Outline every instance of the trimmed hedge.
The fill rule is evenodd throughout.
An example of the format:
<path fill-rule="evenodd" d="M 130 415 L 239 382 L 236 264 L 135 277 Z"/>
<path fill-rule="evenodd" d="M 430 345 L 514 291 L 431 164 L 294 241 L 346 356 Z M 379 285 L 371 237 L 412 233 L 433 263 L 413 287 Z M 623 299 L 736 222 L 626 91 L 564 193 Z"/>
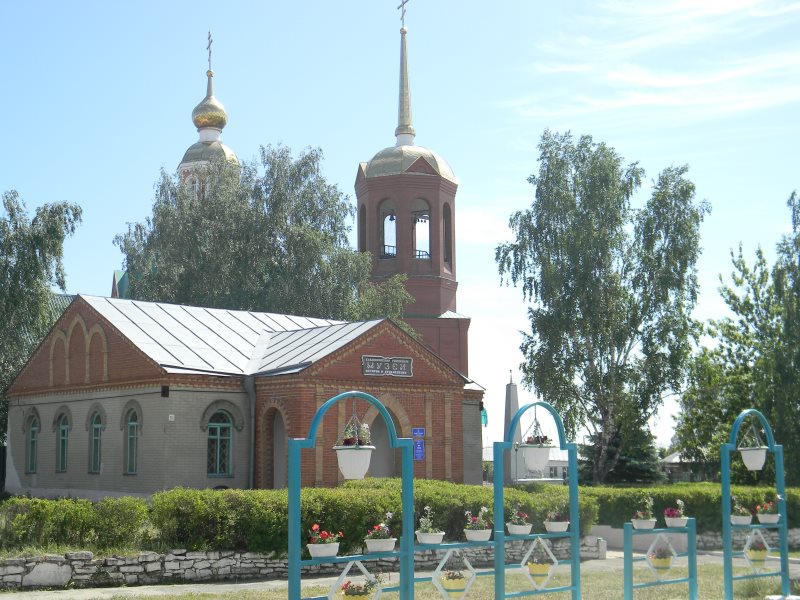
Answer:
<path fill-rule="evenodd" d="M 230 549 L 244 551 L 286 554 L 288 534 L 288 493 L 284 490 L 201 490 L 176 488 L 153 495 L 149 512 L 143 500 L 131 498 L 107 499 L 95 504 L 88 501 L 71 499 L 49 500 L 30 498 L 13 498 L 0 505 L 0 544 L 9 549 L 27 546 L 67 545 L 73 547 L 107 548 L 124 545 L 156 550 L 180 547 L 192 550 Z M 316 522 L 322 529 L 344 532 L 340 550 L 346 552 L 361 552 L 364 537 L 374 524 L 383 521 L 387 512 L 394 513 L 388 525 L 395 534 L 402 534 L 401 482 L 397 479 L 368 479 L 333 488 L 306 488 L 301 491 L 301 527 L 304 543 L 306 534 Z M 415 482 L 415 525 L 425 505 L 430 505 L 450 541 L 463 539 L 464 511 L 471 510 L 475 515 L 482 505 L 491 508 L 493 500 L 492 488 L 462 485 L 439 481 L 419 480 Z M 532 491 L 506 489 L 506 512 L 517 503 L 528 513 L 537 530 L 543 530 L 542 523 L 547 512 L 565 506 L 568 491 L 560 486 L 542 486 Z M 580 499 L 582 531 L 588 531 L 596 520 L 597 510 L 596 500 Z"/>
<path fill-rule="evenodd" d="M 287 550 L 288 528 L 288 494 L 286 490 L 201 490 L 177 488 L 154 494 L 149 508 L 144 500 L 136 498 L 109 498 L 94 504 L 86 500 L 68 499 L 51 500 L 15 497 L 0 503 L 0 546 L 9 549 L 58 545 L 76 548 L 107 548 L 122 547 L 156 550 L 183 548 L 190 550 L 238 550 L 283 555 Z M 395 534 L 401 534 L 401 482 L 397 479 L 370 479 L 348 482 L 338 488 L 306 488 L 301 491 L 301 526 L 304 538 L 315 522 L 321 529 L 344 532 L 341 552 L 360 552 L 363 538 L 373 525 L 384 520 L 386 512 L 394 513 L 388 525 Z M 673 506 L 678 498 L 685 500 L 687 515 L 697 517 L 699 531 L 720 531 L 721 525 L 719 484 L 681 484 L 648 488 L 580 487 L 579 502 L 582 535 L 587 533 L 596 522 L 619 527 L 629 520 L 642 496 L 653 496 L 655 516 L 662 517 L 664 507 Z M 416 480 L 414 501 L 415 527 L 426 505 L 433 509 L 435 523 L 445 531 L 447 540 L 463 540 L 464 510 L 477 513 L 483 505 L 491 510 L 494 492 L 490 487 L 462 485 L 432 480 Z M 532 484 L 504 490 L 506 516 L 517 503 L 529 515 L 535 531 L 542 531 L 547 512 L 565 507 L 569 499 L 567 486 Z M 734 492 L 743 504 L 752 507 L 775 494 L 770 488 L 735 487 Z M 800 511 L 800 492 L 795 488 L 788 492 L 789 526 L 796 526 Z"/>
<path fill-rule="evenodd" d="M 77 548 L 89 546 L 109 548 L 124 544 L 134 546 L 140 544 L 142 528 L 147 520 L 148 511 L 146 501 L 136 498 L 108 498 L 94 504 L 87 500 L 79 499 L 65 499 L 49 500 L 36 498 L 14 497 L 0 505 L 0 544 L 5 548 L 18 548 L 28 546 L 46 547 L 50 545 L 68 546 Z"/>
<path fill-rule="evenodd" d="M 663 512 L 666 507 L 676 507 L 676 499 L 682 499 L 686 504 L 685 512 L 687 516 L 696 518 L 698 532 L 722 531 L 721 498 L 721 486 L 717 483 L 700 483 L 686 484 L 680 483 L 670 485 L 634 488 L 626 487 L 581 487 L 580 492 L 581 496 L 595 499 L 599 507 L 598 522 L 605 525 L 620 527 L 630 519 L 637 506 L 637 501 L 648 495 L 654 499 L 653 512 L 659 522 L 657 526 L 663 526 Z M 732 486 L 732 492 L 744 506 L 752 509 L 766 499 L 775 499 L 775 488 L 743 486 Z M 787 490 L 787 511 L 790 527 L 800 527 L 800 490 L 792 488 Z"/>

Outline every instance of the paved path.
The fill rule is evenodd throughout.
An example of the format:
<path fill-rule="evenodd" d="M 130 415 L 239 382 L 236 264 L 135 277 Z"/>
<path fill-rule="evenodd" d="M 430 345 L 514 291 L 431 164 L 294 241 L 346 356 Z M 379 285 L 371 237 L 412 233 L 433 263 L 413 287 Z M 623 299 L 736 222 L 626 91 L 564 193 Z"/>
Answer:
<path fill-rule="evenodd" d="M 188 593 L 201 593 L 222 595 L 246 591 L 279 590 L 287 588 L 287 582 L 283 580 L 265 580 L 240 583 L 231 583 L 227 582 L 213 583 L 178 584 L 126 587 L 39 591 L 0 593 L 0 600 L 100 600 L 114 597 L 123 598 L 134 598 L 140 596 L 155 596 Z M 616 570 L 622 571 L 624 567 L 622 551 L 608 551 L 607 560 L 588 560 L 581 564 L 581 572 Z M 722 552 L 698 553 L 698 565 L 722 565 Z M 336 576 L 316 579 L 303 579 L 303 586 L 329 586 L 337 580 Z M 800 577 L 800 559 L 790 559 L 790 575 L 794 578 Z M 397 582 L 397 574 L 393 574 L 393 581 Z"/>

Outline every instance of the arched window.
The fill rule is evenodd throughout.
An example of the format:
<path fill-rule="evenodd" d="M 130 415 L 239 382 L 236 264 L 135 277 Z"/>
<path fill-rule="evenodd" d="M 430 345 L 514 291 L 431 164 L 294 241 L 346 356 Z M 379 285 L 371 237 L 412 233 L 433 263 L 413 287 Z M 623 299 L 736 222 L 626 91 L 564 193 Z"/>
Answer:
<path fill-rule="evenodd" d="M 445 263 L 452 269 L 452 219 L 451 210 L 449 204 L 445 204 L 443 208 L 443 236 L 444 240 L 443 249 L 443 258 Z"/>
<path fill-rule="evenodd" d="M 66 472 L 68 468 L 68 458 L 69 426 L 69 422 L 67 415 L 63 414 L 58 418 L 57 425 L 57 446 L 56 467 L 56 471 L 62 473 Z"/>
<path fill-rule="evenodd" d="M 100 413 L 97 412 L 92 416 L 90 434 L 90 459 L 89 472 L 96 474 L 100 473 L 102 462 L 101 446 L 103 425 Z"/>
<path fill-rule="evenodd" d="M 137 473 L 138 444 L 139 428 L 139 420 L 136 410 L 131 410 L 127 412 L 125 432 L 126 432 L 125 445 L 125 473 L 130 475 Z"/>
<path fill-rule="evenodd" d="M 430 226 L 431 214 L 429 205 L 424 199 L 418 198 L 413 201 L 411 217 L 412 219 L 412 235 L 413 257 L 419 259 L 430 259 Z"/>
<path fill-rule="evenodd" d="M 384 200 L 381 204 L 379 209 L 380 231 L 380 238 L 379 257 L 382 259 L 391 259 L 395 258 L 397 253 L 396 224 L 396 210 L 394 204 L 391 200 Z"/>
<path fill-rule="evenodd" d="M 232 418 L 226 411 L 217 411 L 210 417 L 208 425 L 207 474 L 211 476 L 230 476 L 232 472 Z"/>
<path fill-rule="evenodd" d="M 38 442 L 38 436 L 40 429 L 39 421 L 37 417 L 31 416 L 28 423 L 27 432 L 27 441 L 26 448 L 27 452 L 26 461 L 26 473 L 37 473 Z"/>

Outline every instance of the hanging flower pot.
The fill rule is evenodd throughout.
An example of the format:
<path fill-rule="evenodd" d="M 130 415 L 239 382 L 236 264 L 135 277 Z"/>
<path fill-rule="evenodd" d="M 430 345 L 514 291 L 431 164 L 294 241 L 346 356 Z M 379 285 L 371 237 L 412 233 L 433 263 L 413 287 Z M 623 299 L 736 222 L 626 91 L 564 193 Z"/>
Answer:
<path fill-rule="evenodd" d="M 550 450 L 554 448 L 548 436 L 540 434 L 527 437 L 525 443 L 519 446 L 522 450 L 526 468 L 530 471 L 535 471 L 542 472 L 547 466 L 550 456 Z M 534 427 L 538 427 L 538 422 L 536 422 Z"/>
<path fill-rule="evenodd" d="M 369 468 L 371 458 L 371 454 L 375 447 L 370 445 L 364 446 L 337 446 L 332 447 L 337 453 L 338 465 L 344 479 L 363 479 Z"/>
<path fill-rule="evenodd" d="M 651 554 L 650 559 L 650 563 L 654 569 L 658 572 L 663 574 L 670 570 L 673 556 L 659 557 Z"/>
<path fill-rule="evenodd" d="M 371 436 L 369 426 L 360 422 L 355 414 L 355 403 L 354 405 L 354 413 L 345 427 L 339 442 L 333 448 L 337 454 L 339 469 L 344 479 L 363 479 L 369 469 L 371 454 L 375 447 L 369 444 Z"/>
<path fill-rule="evenodd" d="M 768 448 L 763 446 L 757 447 L 745 447 L 737 448 L 747 469 L 753 471 L 761 471 L 765 463 L 766 455 Z"/>
<path fill-rule="evenodd" d="M 533 579 L 537 586 L 541 586 L 546 582 L 550 570 L 553 564 L 545 563 L 528 562 L 527 565 L 530 576 Z"/>
<path fill-rule="evenodd" d="M 747 550 L 747 557 L 752 567 L 756 569 L 760 569 L 764 567 L 768 552 L 766 549 L 755 549 L 751 548 Z"/>
<path fill-rule="evenodd" d="M 461 571 L 455 570 L 448 570 L 443 573 L 440 579 L 441 586 L 446 590 L 448 597 L 457 598 L 461 598 L 465 592 L 469 581 L 469 577 L 466 577 Z"/>

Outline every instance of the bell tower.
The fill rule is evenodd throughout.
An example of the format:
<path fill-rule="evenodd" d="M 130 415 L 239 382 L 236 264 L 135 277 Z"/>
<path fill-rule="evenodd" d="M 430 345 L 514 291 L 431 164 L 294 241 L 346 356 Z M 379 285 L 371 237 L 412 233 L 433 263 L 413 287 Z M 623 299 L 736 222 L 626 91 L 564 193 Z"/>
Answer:
<path fill-rule="evenodd" d="M 395 132 L 396 144 L 380 151 L 368 162 L 359 164 L 355 185 L 358 209 L 358 250 L 373 254 L 373 280 L 380 281 L 400 273 L 407 275 L 406 289 L 415 300 L 406 307 L 405 320 L 421 334 L 425 343 L 435 352 L 463 374 L 468 372 L 468 346 L 467 335 L 470 319 L 457 313 L 456 294 L 455 199 L 458 183 L 453 171 L 444 159 L 433 151 L 414 144 L 416 132 L 413 126 L 408 71 L 406 38 L 407 30 L 404 25 L 400 31 L 401 35 L 398 122 Z"/>

